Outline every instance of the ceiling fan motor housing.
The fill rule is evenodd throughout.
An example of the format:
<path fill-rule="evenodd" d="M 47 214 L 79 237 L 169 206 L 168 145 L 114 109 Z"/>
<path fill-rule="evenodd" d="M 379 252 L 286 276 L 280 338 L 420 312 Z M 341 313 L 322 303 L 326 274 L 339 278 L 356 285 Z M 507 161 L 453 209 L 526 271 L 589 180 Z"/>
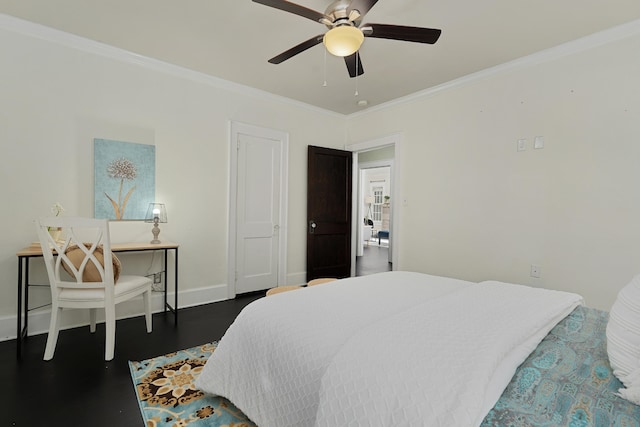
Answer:
<path fill-rule="evenodd" d="M 328 6 L 324 14 L 329 18 L 330 23 L 322 21 L 328 28 L 332 28 L 341 25 L 359 26 L 361 19 L 360 13 L 356 11 L 349 11 L 348 9 L 351 3 L 351 0 L 337 0 Z"/>

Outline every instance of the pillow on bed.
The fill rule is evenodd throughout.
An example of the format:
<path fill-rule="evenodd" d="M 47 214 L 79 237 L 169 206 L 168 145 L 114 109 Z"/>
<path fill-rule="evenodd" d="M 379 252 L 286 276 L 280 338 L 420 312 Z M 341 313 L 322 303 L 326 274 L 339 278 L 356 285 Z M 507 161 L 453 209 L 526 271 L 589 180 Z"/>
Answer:
<path fill-rule="evenodd" d="M 633 278 L 631 282 L 620 291 L 611 309 L 606 331 L 607 341 L 607 350 L 611 366 L 614 374 L 626 387 L 618 390 L 620 396 L 640 406 L 640 274 Z"/>
<path fill-rule="evenodd" d="M 78 269 L 85 257 L 85 253 L 76 245 L 70 245 L 65 252 L 65 253 L 76 269 Z M 83 274 L 83 281 L 88 282 L 99 282 L 102 280 L 98 270 L 92 261 L 88 261 Z M 114 285 L 117 281 L 120 274 L 121 265 L 119 259 L 112 252 L 112 260 L 114 279 Z M 94 252 L 96 258 L 104 267 L 104 259 L 102 246 L 98 246 Z M 69 266 L 63 262 L 62 265 L 65 270 L 74 278 L 74 274 Z M 90 247 L 90 244 L 85 244 L 85 247 Z"/>

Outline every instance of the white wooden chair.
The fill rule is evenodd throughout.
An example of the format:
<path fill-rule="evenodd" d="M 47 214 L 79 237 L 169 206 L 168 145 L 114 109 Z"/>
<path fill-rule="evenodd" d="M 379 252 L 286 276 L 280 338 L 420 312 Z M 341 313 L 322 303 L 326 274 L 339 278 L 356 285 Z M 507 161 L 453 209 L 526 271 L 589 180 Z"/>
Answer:
<path fill-rule="evenodd" d="M 152 332 L 151 299 L 152 282 L 148 277 L 125 275 L 114 278 L 114 258 L 111 251 L 109 225 L 106 219 L 55 217 L 36 220 L 37 231 L 41 245 L 51 288 L 52 304 L 50 326 L 43 360 L 51 360 L 54 355 L 60 324 L 60 312 L 65 308 L 83 309 L 88 308 L 90 315 L 90 331 L 95 333 L 96 319 L 96 311 L 99 307 L 105 310 L 106 339 L 105 344 L 105 360 L 112 360 L 114 356 L 115 338 L 115 305 L 142 294 L 144 303 L 147 332 Z M 61 230 L 62 240 L 55 240 L 49 230 Z M 115 272 L 119 276 L 119 267 Z"/>

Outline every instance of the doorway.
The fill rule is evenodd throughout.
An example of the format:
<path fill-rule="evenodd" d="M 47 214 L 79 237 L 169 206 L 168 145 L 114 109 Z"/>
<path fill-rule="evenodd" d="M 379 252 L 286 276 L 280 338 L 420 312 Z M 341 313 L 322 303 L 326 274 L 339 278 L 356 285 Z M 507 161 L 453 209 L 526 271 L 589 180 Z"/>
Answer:
<path fill-rule="evenodd" d="M 397 208 L 401 200 L 400 189 L 401 176 L 397 167 L 401 149 L 401 134 L 397 134 L 382 138 L 350 145 L 345 148 L 353 152 L 354 160 L 353 188 L 355 197 L 352 209 L 354 213 L 353 232 L 354 238 L 352 248 L 352 276 L 366 275 L 398 268 L 398 233 Z"/>
<path fill-rule="evenodd" d="M 360 197 L 361 209 L 364 213 L 362 225 L 362 237 L 357 249 L 356 266 L 356 276 L 365 275 L 392 270 L 392 254 L 390 242 L 390 228 L 392 193 L 391 173 L 393 161 L 393 147 L 387 147 L 382 149 L 375 150 L 364 153 L 359 156 Z M 372 157 L 382 157 L 388 158 L 386 160 L 366 161 Z"/>

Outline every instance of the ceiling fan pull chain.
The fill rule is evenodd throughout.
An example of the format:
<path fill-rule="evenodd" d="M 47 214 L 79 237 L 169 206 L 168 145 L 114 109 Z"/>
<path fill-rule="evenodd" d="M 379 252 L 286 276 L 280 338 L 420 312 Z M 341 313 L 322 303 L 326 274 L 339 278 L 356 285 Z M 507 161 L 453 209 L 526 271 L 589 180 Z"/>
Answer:
<path fill-rule="evenodd" d="M 355 66 L 356 72 L 355 82 L 356 88 L 354 96 L 359 96 L 358 87 L 358 77 L 359 79 L 358 71 L 358 67 L 359 51 L 356 51 L 356 62 Z"/>
<path fill-rule="evenodd" d="M 324 81 L 322 86 L 325 87 L 327 87 L 326 74 L 326 65 L 327 53 L 326 49 L 323 49 L 324 53 L 324 62 L 323 66 L 324 70 Z"/>

